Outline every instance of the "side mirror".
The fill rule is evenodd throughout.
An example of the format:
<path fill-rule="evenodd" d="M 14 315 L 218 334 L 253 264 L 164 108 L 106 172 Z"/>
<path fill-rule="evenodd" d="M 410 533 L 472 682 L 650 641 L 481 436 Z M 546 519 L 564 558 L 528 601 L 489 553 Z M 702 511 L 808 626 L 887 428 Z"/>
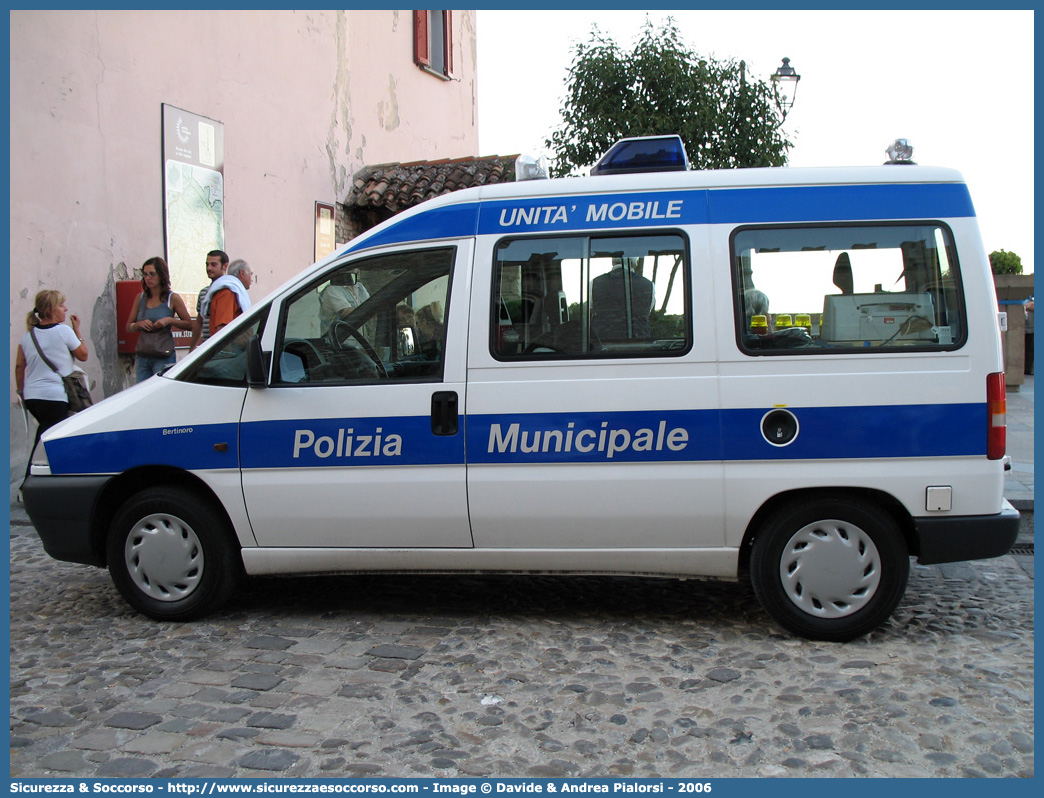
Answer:
<path fill-rule="evenodd" d="M 412 326 L 401 326 L 398 328 L 397 343 L 397 359 L 401 359 L 415 354 L 416 350 L 416 345 Z"/>
<path fill-rule="evenodd" d="M 246 361 L 247 383 L 250 388 L 267 388 L 267 374 L 259 336 L 255 334 L 248 339 L 246 346 Z"/>

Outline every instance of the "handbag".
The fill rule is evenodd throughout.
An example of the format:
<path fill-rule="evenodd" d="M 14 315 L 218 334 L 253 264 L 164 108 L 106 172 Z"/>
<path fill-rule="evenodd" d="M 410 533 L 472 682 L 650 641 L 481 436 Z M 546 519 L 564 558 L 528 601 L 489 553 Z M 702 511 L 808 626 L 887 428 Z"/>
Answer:
<path fill-rule="evenodd" d="M 59 371 L 43 352 L 35 335 L 35 329 L 31 327 L 30 332 L 33 342 L 42 361 L 50 368 L 61 377 L 66 392 L 69 405 L 69 415 L 72 415 L 92 405 L 93 401 L 86 383 L 86 374 L 74 366 L 73 372 L 68 375 L 62 376 Z"/>
<path fill-rule="evenodd" d="M 168 327 L 160 330 L 140 331 L 135 347 L 135 355 L 143 357 L 167 359 L 174 351 L 173 331 Z M 137 322 L 144 318 L 145 304 L 144 293 L 139 298 L 139 309 Z"/>
<path fill-rule="evenodd" d="M 85 373 L 79 370 L 75 370 L 62 378 L 69 401 L 70 415 L 74 414 L 92 405 L 93 401 L 87 386 Z"/>

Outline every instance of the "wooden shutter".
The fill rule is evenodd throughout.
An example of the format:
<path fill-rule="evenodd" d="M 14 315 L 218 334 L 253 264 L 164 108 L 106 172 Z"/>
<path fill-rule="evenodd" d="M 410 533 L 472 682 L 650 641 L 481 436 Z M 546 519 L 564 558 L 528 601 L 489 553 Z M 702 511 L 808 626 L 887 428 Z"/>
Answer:
<path fill-rule="evenodd" d="M 414 28 L 415 61 L 418 65 L 425 66 L 430 66 L 430 41 L 428 15 L 428 11 L 424 10 L 413 10 Z"/>
<path fill-rule="evenodd" d="M 445 50 L 443 72 L 447 77 L 453 75 L 453 36 L 452 11 L 448 10 L 442 11 L 413 10 L 415 61 L 418 65 L 432 69 L 431 36 L 431 25 L 438 24 L 442 26 L 443 35 L 442 39 Z"/>
<path fill-rule="evenodd" d="M 453 73 L 453 51 L 454 53 L 453 39 L 452 11 L 447 10 L 443 12 L 445 56 L 445 74 L 450 77 Z"/>

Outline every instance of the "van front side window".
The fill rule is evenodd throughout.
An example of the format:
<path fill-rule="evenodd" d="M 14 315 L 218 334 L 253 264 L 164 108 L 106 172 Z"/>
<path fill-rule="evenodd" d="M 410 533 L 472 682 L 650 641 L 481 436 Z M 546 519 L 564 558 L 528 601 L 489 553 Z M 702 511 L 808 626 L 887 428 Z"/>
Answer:
<path fill-rule="evenodd" d="M 741 349 L 751 354 L 805 353 L 809 354 L 956 349 L 963 344 L 966 333 L 965 314 L 951 232 L 939 223 L 741 229 L 732 235 L 732 257 L 738 339 Z"/>
<path fill-rule="evenodd" d="M 660 356 L 682 355 L 689 347 L 688 271 L 685 242 L 679 234 L 521 239 L 503 241 L 496 247 L 493 326 L 491 333 L 491 350 L 498 359 L 525 359 Z"/>
<path fill-rule="evenodd" d="M 273 385 L 320 385 L 393 381 L 441 381 L 443 373 L 446 315 L 448 311 L 450 275 L 456 251 L 451 247 L 434 250 L 410 250 L 347 262 L 290 298 L 282 316 L 273 371 Z"/>
<path fill-rule="evenodd" d="M 251 336 L 261 334 L 267 315 L 267 309 L 258 313 L 254 321 L 241 330 L 229 336 L 220 344 L 214 346 L 179 377 L 180 381 L 202 384 L 232 387 L 246 387 L 246 356 L 247 346 Z"/>

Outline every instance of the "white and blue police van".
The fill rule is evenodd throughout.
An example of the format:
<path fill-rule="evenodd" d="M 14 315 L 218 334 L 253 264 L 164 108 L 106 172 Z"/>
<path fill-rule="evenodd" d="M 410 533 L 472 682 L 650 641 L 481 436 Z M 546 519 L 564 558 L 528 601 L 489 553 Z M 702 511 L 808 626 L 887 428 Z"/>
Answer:
<path fill-rule="evenodd" d="M 107 399 L 46 432 L 23 489 L 25 505 L 50 557 L 104 567 L 131 606 L 157 620 L 190 620 L 221 606 L 243 574 L 424 573 L 626 574 L 673 578 L 748 579 L 767 613 L 790 632 L 813 639 L 849 640 L 885 623 L 904 595 L 912 556 L 926 564 L 1001 556 L 1015 541 L 1019 514 L 1005 500 L 1005 386 L 995 290 L 968 189 L 957 171 L 906 164 L 853 168 L 775 168 L 701 172 L 689 169 L 677 136 L 621 141 L 587 177 L 519 182 L 468 189 L 433 199 L 376 227 L 282 286 L 168 371 Z"/>

